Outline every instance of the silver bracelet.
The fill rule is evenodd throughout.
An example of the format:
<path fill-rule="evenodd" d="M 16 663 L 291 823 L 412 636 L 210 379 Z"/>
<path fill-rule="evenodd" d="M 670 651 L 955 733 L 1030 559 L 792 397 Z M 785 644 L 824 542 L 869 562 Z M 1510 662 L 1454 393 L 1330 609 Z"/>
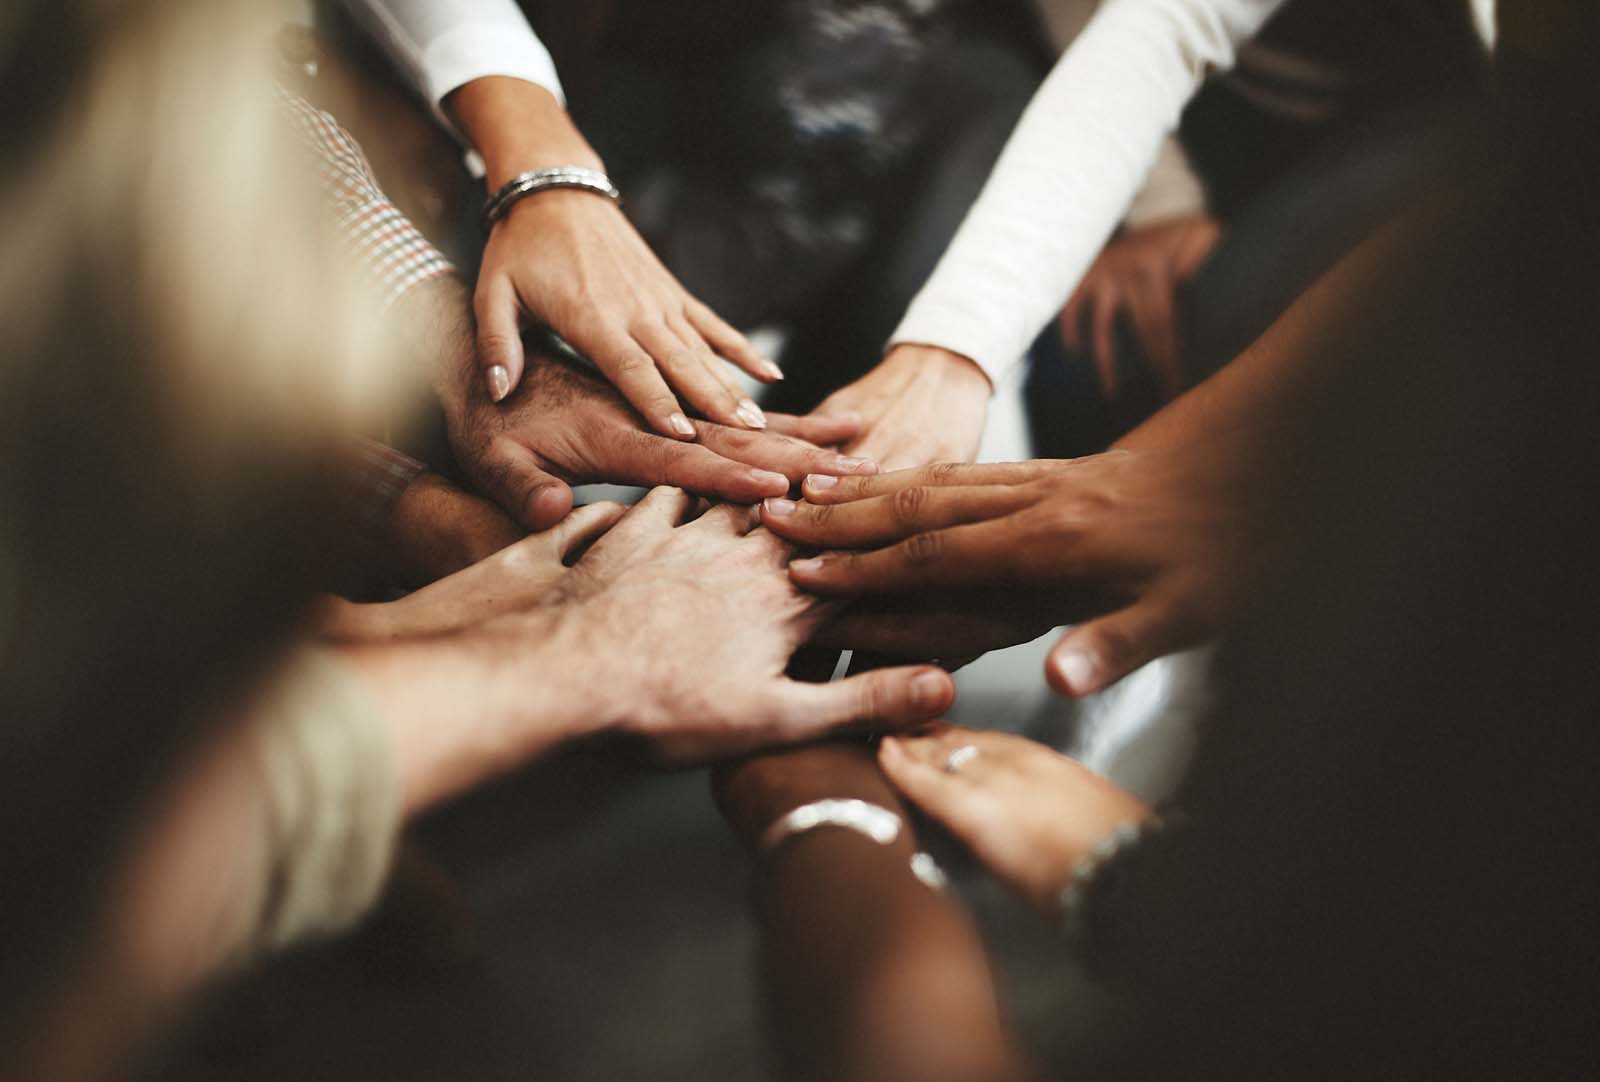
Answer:
<path fill-rule="evenodd" d="M 881 806 L 857 799 L 830 798 L 815 801 L 795 808 L 778 819 L 763 834 L 759 846 L 761 853 L 769 853 L 791 838 L 818 828 L 828 826 L 843 828 L 854 831 L 881 845 L 890 845 L 898 837 L 902 824 L 901 816 Z"/>
<path fill-rule="evenodd" d="M 604 172 L 579 166 L 557 166 L 522 173 L 508 181 L 487 201 L 482 216 L 483 229 L 487 232 L 520 200 L 543 191 L 555 189 L 576 189 L 590 191 L 607 197 L 620 204 L 622 195 Z"/>

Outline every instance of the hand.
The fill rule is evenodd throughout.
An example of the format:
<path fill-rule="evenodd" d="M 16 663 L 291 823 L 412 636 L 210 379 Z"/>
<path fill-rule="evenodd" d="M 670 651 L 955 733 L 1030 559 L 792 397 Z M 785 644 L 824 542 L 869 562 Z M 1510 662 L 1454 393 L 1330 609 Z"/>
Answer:
<path fill-rule="evenodd" d="M 820 448 L 817 444 L 835 444 L 853 435 L 860 423 L 851 418 L 770 418 L 771 432 L 750 432 L 706 422 L 693 422 L 699 442 L 687 444 L 650 433 L 620 395 L 601 380 L 557 359 L 535 358 L 515 396 L 497 405 L 490 402 L 480 384 L 456 382 L 443 395 L 452 444 L 462 465 L 477 485 L 531 529 L 541 529 L 561 520 L 573 505 L 569 484 L 596 481 L 644 485 L 671 484 L 721 499 L 746 503 L 785 493 L 809 472 L 832 475 L 875 473 L 875 463 Z"/>
<path fill-rule="evenodd" d="M 939 725 L 905 735 L 886 737 L 879 744 L 879 764 L 890 780 L 908 800 L 953 832 L 996 875 L 1048 916 L 1059 915 L 1059 894 L 1068 883 L 1075 863 L 1122 824 L 1146 822 L 1153 814 L 1139 800 L 1081 764 L 1038 743 L 1013 735 Z M 954 774 L 944 768 L 952 752 L 967 745 L 978 751 Z"/>
<path fill-rule="evenodd" d="M 567 563 L 620 519 L 626 508 L 616 503 L 595 503 L 573 511 L 556 526 L 499 549 L 479 561 L 399 600 L 376 604 L 356 604 L 332 598 L 326 604 L 318 629 L 324 638 L 345 643 L 435 635 L 461 630 L 494 618 L 530 608 L 568 572 Z"/>
<path fill-rule="evenodd" d="M 547 602 L 561 606 L 576 637 L 573 664 L 584 669 L 588 711 L 604 730 L 643 745 L 655 761 L 677 765 L 698 763 L 872 726 L 904 725 L 933 717 L 952 703 L 955 690 L 947 673 L 931 667 L 885 669 L 826 684 L 800 683 L 784 676 L 787 664 L 831 607 L 796 590 L 785 572 L 790 546 L 757 525 L 751 509 L 722 505 L 681 526 L 693 500 L 677 489 L 657 489 L 636 506 L 571 569 Z"/>
<path fill-rule="evenodd" d="M 436 474 L 427 471 L 416 476 L 395 500 L 384 524 L 382 547 L 391 584 L 413 586 L 430 583 L 468 567 L 524 537 L 526 533 L 494 503 L 461 490 Z"/>
<path fill-rule="evenodd" d="M 1180 287 L 1194 275 L 1221 239 L 1221 226 L 1213 217 L 1204 213 L 1127 231 L 1107 244 L 1060 315 L 1062 340 L 1073 353 L 1085 353 L 1085 324 L 1089 324 L 1089 346 L 1107 398 L 1118 395 L 1116 332 L 1119 319 L 1126 315 L 1167 397 L 1175 397 L 1184 387 L 1177 297 Z"/>
<path fill-rule="evenodd" d="M 1275 528 L 1284 518 L 1281 503 L 1249 468 L 1260 455 L 1237 455 L 1220 446 L 1209 450 L 1116 451 L 1077 460 L 969 466 L 940 465 L 873 478 L 807 479 L 804 504 L 771 499 L 761 509 L 764 525 L 798 545 L 837 550 L 790 565 L 798 585 L 825 596 L 900 595 L 953 590 L 998 591 L 1022 612 L 1050 611 L 1056 624 L 1089 618 L 1066 634 L 1048 656 L 1047 677 L 1060 693 L 1079 696 L 1100 690 L 1162 654 L 1207 641 L 1235 621 L 1246 602 L 1273 582 L 1286 545 Z M 960 595 L 940 595 L 942 605 Z"/>
<path fill-rule="evenodd" d="M 1030 642 L 1060 623 L 1059 604 L 1047 595 L 1026 595 L 1016 590 L 989 590 L 942 591 L 860 598 L 831 617 L 814 635 L 812 645 L 839 650 L 860 651 L 886 658 L 931 661 L 952 672 L 989 651 Z"/>
<path fill-rule="evenodd" d="M 783 377 L 776 365 L 758 355 L 746 339 L 685 290 L 655 256 L 616 204 L 593 193 L 557 191 L 536 194 L 517 203 L 494 229 L 484 251 L 474 304 L 478 328 L 478 354 L 493 401 L 504 399 L 520 382 L 523 372 L 522 332 L 529 319 L 546 324 L 602 371 L 657 432 L 679 439 L 692 439 L 696 433 L 673 391 L 702 416 L 726 425 L 758 430 L 767 427 L 763 413 L 730 373 L 723 358 L 765 383 Z"/>
<path fill-rule="evenodd" d="M 872 458 L 888 470 L 916 466 L 938 461 L 969 462 L 977 455 L 992 390 L 986 375 L 973 361 L 944 349 L 918 345 L 896 346 L 878 366 L 861 378 L 829 396 L 815 410 L 812 417 L 860 416 L 864 430 L 845 446 L 848 454 Z"/>

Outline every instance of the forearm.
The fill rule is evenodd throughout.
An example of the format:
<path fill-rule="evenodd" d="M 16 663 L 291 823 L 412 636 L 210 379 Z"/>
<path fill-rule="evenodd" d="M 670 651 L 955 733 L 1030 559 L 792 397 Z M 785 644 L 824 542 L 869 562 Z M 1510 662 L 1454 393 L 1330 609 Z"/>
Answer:
<path fill-rule="evenodd" d="M 763 930 L 763 977 L 785 1078 L 971 1080 L 1017 1079 L 1025 1075 L 1002 1033 L 991 976 L 981 942 L 966 916 L 951 900 L 922 884 L 908 869 L 916 843 L 907 827 L 891 845 L 882 845 L 847 830 L 823 828 L 788 841 L 762 860 L 759 907 Z M 839 742 L 750 760 L 723 769 L 716 780 L 719 803 L 737 833 L 753 846 L 769 823 L 801 804 L 824 798 L 859 798 L 904 814 L 905 809 L 877 768 L 870 748 Z"/>
<path fill-rule="evenodd" d="M 552 610 L 518 618 L 547 624 L 538 635 L 521 633 L 503 643 L 490 632 L 341 646 L 336 654 L 362 680 L 381 707 L 405 816 L 412 816 L 516 768 L 564 742 L 590 733 L 594 716 L 583 709 L 582 675 L 574 672 L 575 648 L 566 617 Z"/>
<path fill-rule="evenodd" d="M 485 160 L 487 188 L 492 192 L 521 172 L 553 166 L 576 165 L 601 170 L 604 164 L 573 122 L 561 102 L 546 88 L 522 79 L 492 76 L 468 82 L 445 98 L 444 109 Z"/>

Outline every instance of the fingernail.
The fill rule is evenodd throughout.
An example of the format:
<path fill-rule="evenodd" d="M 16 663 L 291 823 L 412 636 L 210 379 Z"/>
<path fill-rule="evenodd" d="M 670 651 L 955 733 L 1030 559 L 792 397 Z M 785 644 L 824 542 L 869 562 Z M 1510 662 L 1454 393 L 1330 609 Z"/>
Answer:
<path fill-rule="evenodd" d="M 813 574 L 821 572 L 825 565 L 823 560 L 819 558 L 808 558 L 794 561 L 789 564 L 791 571 L 803 574 Z"/>
<path fill-rule="evenodd" d="M 914 678 L 911 684 L 912 699 L 917 708 L 933 710 L 942 706 L 945 698 L 948 678 L 941 674 L 930 672 L 926 672 Z"/>
<path fill-rule="evenodd" d="M 1056 662 L 1057 670 L 1070 690 L 1080 694 L 1087 690 L 1092 684 L 1095 674 L 1095 666 L 1093 660 L 1085 653 L 1073 651 L 1061 655 Z"/>
<path fill-rule="evenodd" d="M 502 365 L 493 365 L 488 369 L 486 374 L 490 397 L 493 402 L 499 402 L 505 399 L 510 393 L 510 386 L 509 373 L 506 367 Z"/>
<path fill-rule="evenodd" d="M 777 364 L 770 360 L 763 360 L 761 367 L 768 377 L 775 380 L 783 380 L 785 376 L 784 372 Z"/>
<path fill-rule="evenodd" d="M 769 498 L 763 501 L 762 508 L 763 519 L 768 516 L 777 517 L 786 517 L 793 514 L 797 508 L 797 504 L 789 499 L 777 498 Z"/>
<path fill-rule="evenodd" d="M 736 415 L 750 427 L 757 429 L 763 429 L 767 427 L 767 419 L 759 407 L 754 401 L 747 399 L 742 401 L 736 411 Z"/>
<path fill-rule="evenodd" d="M 749 475 L 757 484 L 768 488 L 777 487 L 780 491 L 787 492 L 789 487 L 789 480 L 785 475 L 769 471 L 759 470 L 752 470 Z"/>
<path fill-rule="evenodd" d="M 841 457 L 836 461 L 839 467 L 847 472 L 853 473 L 874 474 L 878 472 L 878 466 L 874 459 L 863 457 Z"/>
<path fill-rule="evenodd" d="M 681 413 L 673 413 L 669 418 L 669 424 L 672 429 L 679 434 L 688 437 L 695 436 L 695 428 L 685 415 Z"/>
<path fill-rule="evenodd" d="M 805 486 L 817 490 L 830 490 L 838 484 L 838 478 L 831 475 L 819 475 L 814 474 L 806 476 Z"/>

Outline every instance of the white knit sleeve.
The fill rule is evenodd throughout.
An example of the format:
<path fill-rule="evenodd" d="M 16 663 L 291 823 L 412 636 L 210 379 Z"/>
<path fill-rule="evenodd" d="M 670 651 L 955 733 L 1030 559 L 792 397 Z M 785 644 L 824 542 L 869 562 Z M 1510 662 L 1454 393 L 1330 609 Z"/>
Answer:
<path fill-rule="evenodd" d="M 927 284 L 913 302 L 890 342 L 937 345 L 974 359 L 996 384 L 1020 361 L 1034 338 L 1062 307 L 1130 205 L 1182 111 L 1209 73 L 1232 66 L 1237 45 L 1252 36 L 1283 0 L 1108 0 L 1052 71 L 1023 116 L 986 185 Z"/>

